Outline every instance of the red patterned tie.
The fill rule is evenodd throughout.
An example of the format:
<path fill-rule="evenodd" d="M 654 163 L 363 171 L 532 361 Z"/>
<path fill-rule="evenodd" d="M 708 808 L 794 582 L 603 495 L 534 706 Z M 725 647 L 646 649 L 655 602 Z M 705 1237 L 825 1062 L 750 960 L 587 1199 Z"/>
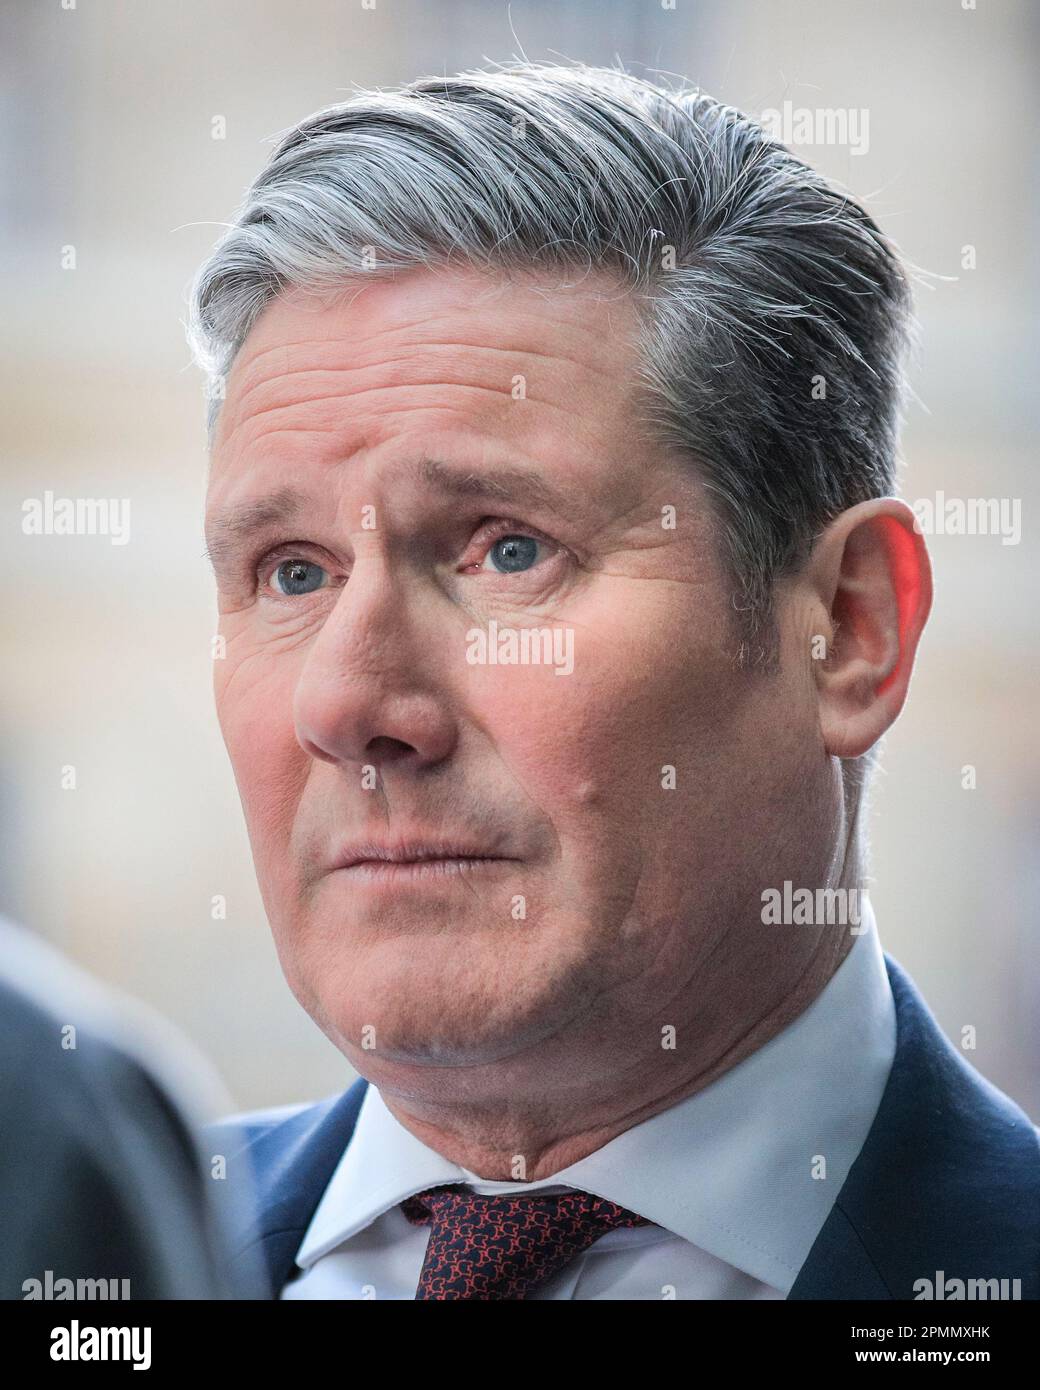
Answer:
<path fill-rule="evenodd" d="M 405 1215 L 412 1224 L 432 1224 L 431 1234 L 415 1298 L 437 1300 L 521 1300 L 613 1227 L 651 1224 L 644 1218 L 602 1198 L 580 1191 L 548 1196 L 520 1194 L 484 1196 L 459 1186 L 428 1189 L 401 1203 Z"/>

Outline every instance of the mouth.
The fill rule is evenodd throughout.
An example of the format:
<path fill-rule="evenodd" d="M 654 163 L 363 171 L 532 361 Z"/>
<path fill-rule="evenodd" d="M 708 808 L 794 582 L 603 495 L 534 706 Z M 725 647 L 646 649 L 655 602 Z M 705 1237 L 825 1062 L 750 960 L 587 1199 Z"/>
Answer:
<path fill-rule="evenodd" d="M 483 848 L 423 843 L 394 846 L 362 845 L 349 849 L 336 865 L 336 870 L 355 882 L 390 883 L 420 882 L 486 873 L 519 862 L 513 858 L 497 854 Z"/>

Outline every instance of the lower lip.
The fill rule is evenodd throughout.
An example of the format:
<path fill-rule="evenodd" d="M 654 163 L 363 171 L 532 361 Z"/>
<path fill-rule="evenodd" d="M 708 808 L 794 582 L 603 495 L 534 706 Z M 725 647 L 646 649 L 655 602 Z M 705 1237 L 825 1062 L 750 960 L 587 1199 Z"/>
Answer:
<path fill-rule="evenodd" d="M 399 886 L 427 884 L 438 881 L 466 878 L 496 870 L 515 861 L 502 858 L 445 858 L 399 862 L 371 860 L 345 866 L 339 871 L 353 883 L 377 886 Z"/>

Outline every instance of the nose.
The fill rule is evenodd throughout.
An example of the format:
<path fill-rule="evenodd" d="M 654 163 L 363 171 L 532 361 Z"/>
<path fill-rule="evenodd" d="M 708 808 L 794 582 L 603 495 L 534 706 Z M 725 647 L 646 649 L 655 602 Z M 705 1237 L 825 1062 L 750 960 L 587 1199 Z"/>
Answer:
<path fill-rule="evenodd" d="M 297 741 L 310 756 L 340 767 L 387 766 L 416 770 L 435 765 L 449 756 L 457 743 L 457 726 L 447 692 L 438 679 L 438 649 L 415 609 L 421 595 L 406 596 L 390 576 L 383 557 L 358 562 L 309 649 L 296 686 L 293 711 Z"/>

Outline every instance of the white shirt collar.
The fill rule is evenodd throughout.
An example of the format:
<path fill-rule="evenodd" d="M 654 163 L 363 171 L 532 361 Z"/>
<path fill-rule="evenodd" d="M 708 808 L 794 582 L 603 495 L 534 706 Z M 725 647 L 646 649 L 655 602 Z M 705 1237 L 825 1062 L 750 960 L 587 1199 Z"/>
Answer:
<path fill-rule="evenodd" d="M 768 1285 L 790 1290 L 870 1129 L 885 1087 L 895 1051 L 895 1010 L 872 910 L 864 894 L 861 930 L 850 952 L 815 1001 L 774 1038 L 701 1091 L 628 1130 L 579 1161 L 536 1183 L 492 1182 L 478 1178 L 424 1144 L 397 1121 L 374 1086 L 367 1088 L 354 1133 L 319 1203 L 295 1260 L 305 1269 L 409 1196 L 430 1186 L 462 1182 L 482 1193 L 551 1190 L 564 1186 L 589 1191 L 632 1210 Z"/>

